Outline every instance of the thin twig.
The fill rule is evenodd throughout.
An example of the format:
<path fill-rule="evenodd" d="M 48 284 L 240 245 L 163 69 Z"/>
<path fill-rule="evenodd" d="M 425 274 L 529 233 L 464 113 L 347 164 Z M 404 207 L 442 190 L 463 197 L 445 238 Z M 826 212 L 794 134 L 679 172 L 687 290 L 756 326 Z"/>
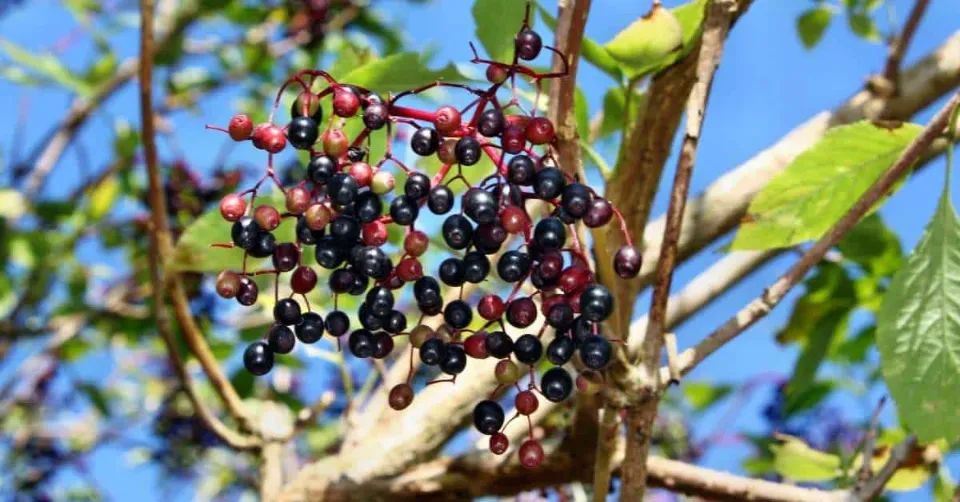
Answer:
<path fill-rule="evenodd" d="M 884 396 L 879 401 L 872 414 L 871 419 L 865 432 L 862 442 L 862 448 L 861 452 L 863 463 L 860 470 L 857 475 L 856 486 L 861 487 L 869 480 L 872 475 L 872 462 L 879 423 L 880 414 L 887 398 Z"/>
<path fill-rule="evenodd" d="M 884 78 L 897 89 L 899 77 L 899 69 L 906 51 L 916 31 L 929 3 L 929 0 L 916 0 L 910 12 L 901 34 L 891 41 L 889 48 L 889 52 L 883 74 Z"/>
<path fill-rule="evenodd" d="M 651 427 L 657 414 L 659 383 L 659 364 L 664 345 L 664 336 L 667 308 L 673 274 L 678 258 L 678 243 L 700 136 L 714 74 L 719 65 L 727 34 L 737 9 L 737 0 L 715 0 L 708 5 L 702 42 L 696 66 L 696 82 L 692 89 L 686 105 L 686 129 L 678 161 L 668 209 L 646 332 L 640 352 L 639 375 L 641 379 L 641 402 L 627 409 L 627 442 L 620 498 L 621 502 L 641 500 L 645 492 L 646 461 L 649 451 Z M 670 366 L 676 370 L 676 359 L 670 361 Z M 671 378 L 680 378 L 675 372 Z"/>
<path fill-rule="evenodd" d="M 809 270 L 818 263 L 829 250 L 836 245 L 875 203 L 888 193 L 893 184 L 909 171 L 927 149 L 944 131 L 953 109 L 960 104 L 960 93 L 956 93 L 936 115 L 918 137 L 913 140 L 900 156 L 860 198 L 834 226 L 809 249 L 797 263 L 776 281 L 759 297 L 752 301 L 717 329 L 695 345 L 681 354 L 679 364 L 684 375 L 705 359 L 766 315 L 779 303 L 790 289 L 800 282 Z M 661 381 L 667 372 L 661 370 Z"/>
<path fill-rule="evenodd" d="M 847 502 L 866 502 L 874 500 L 883 490 L 885 486 L 900 467 L 906 460 L 909 454 L 916 445 L 917 439 L 914 434 L 910 434 L 891 451 L 890 458 L 876 475 L 863 484 L 862 488 L 855 489 L 847 499 Z M 865 462 L 869 462 L 865 455 Z"/>
<path fill-rule="evenodd" d="M 165 288 L 161 273 L 161 250 L 170 246 L 169 241 L 170 237 L 161 177 L 159 172 L 153 119 L 152 98 L 152 57 L 142 57 L 139 72 L 140 104 L 143 135 L 142 141 L 149 182 L 149 196 L 152 219 L 149 254 L 151 283 L 153 291 L 153 306 L 157 327 L 165 343 L 172 368 L 176 373 L 198 416 L 214 433 L 229 445 L 239 449 L 255 448 L 259 444 L 255 439 L 241 435 L 227 427 L 209 410 L 197 394 L 183 361 L 177 350 L 171 325 L 165 305 Z M 140 55 L 153 55 L 153 19 L 154 7 L 153 0 L 141 0 L 141 28 Z"/>

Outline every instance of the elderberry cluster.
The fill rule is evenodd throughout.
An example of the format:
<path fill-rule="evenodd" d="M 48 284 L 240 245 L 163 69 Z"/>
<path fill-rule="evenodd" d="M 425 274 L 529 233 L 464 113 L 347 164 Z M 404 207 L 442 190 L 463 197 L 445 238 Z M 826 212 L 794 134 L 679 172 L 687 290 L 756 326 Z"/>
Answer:
<path fill-rule="evenodd" d="M 409 336 L 411 369 L 406 381 L 390 389 L 389 405 L 398 410 L 408 407 L 414 398 L 412 379 L 414 354 L 427 367 L 436 367 L 452 383 L 472 359 L 498 358 L 494 375 L 501 386 L 473 409 L 476 430 L 491 436 L 490 449 L 499 455 L 508 449 L 504 409 L 494 398 L 513 385 L 518 416 L 533 413 L 538 407 L 537 393 L 555 403 L 569 398 L 575 385 L 583 392 L 596 392 L 604 382 L 600 373 L 609 363 L 614 348 L 599 327 L 614 311 L 613 295 L 597 281 L 574 226 L 604 227 L 616 216 L 627 244 L 615 252 L 614 269 L 621 278 L 634 278 L 640 270 L 640 253 L 632 244 L 619 213 L 604 197 L 559 168 L 553 155 L 557 139 L 551 120 L 525 111 L 515 98 L 501 104 L 497 91 L 521 76 L 539 89 L 542 79 L 564 77 L 566 72 L 540 74 L 519 62 L 535 59 L 546 46 L 525 19 L 516 39 L 515 56 L 509 64 L 474 57 L 473 62 L 487 65 L 488 88 L 441 82 L 385 97 L 358 86 L 342 83 L 321 70 L 303 70 L 291 77 L 278 91 L 274 112 L 285 89 L 292 85 L 302 88 L 291 106 L 289 123 L 282 128 L 271 121 L 255 126 L 245 114 L 232 117 L 223 132 L 269 153 L 267 172 L 253 188 L 221 199 L 220 214 L 232 224 L 232 242 L 217 245 L 245 251 L 241 270 L 221 272 L 216 283 L 217 293 L 249 307 L 258 301 L 257 274 L 288 275 L 290 293 L 281 298 L 275 282 L 274 325 L 244 352 L 244 365 L 257 376 L 270 372 L 276 355 L 291 353 L 297 341 L 311 345 L 327 333 L 338 340 L 345 336 L 347 349 L 357 358 L 386 358 L 393 350 L 396 336 Z M 437 86 L 469 92 L 476 99 L 464 108 L 446 105 L 432 111 L 402 106 L 397 101 Z M 273 171 L 273 156 L 290 146 L 310 153 L 305 179 L 285 188 Z M 420 157 L 436 156 L 443 165 L 433 177 L 408 167 L 390 152 L 399 126 L 412 127 L 408 147 Z M 440 219 L 439 232 L 451 255 L 441 262 L 434 275 L 425 272 L 422 260 L 431 243 L 429 234 L 416 226 L 428 212 Z M 335 309 L 322 315 L 311 308 L 306 297 L 320 282 L 318 272 L 324 274 Z M 463 294 L 465 284 L 487 283 L 492 274 L 513 287 L 506 296 L 489 290 L 474 300 Z M 256 204 L 257 190 L 269 179 L 286 194 L 283 208 Z M 478 164 L 485 156 L 492 161 L 493 171 L 477 185 L 469 183 L 460 169 Z M 520 460 L 528 467 L 538 466 L 544 452 L 532 438 L 519 447 Z M 387 134 L 386 152 L 380 160 L 367 159 L 370 135 L 382 130 Z M 401 252 L 389 255 L 387 224 L 405 228 Z M 286 217 L 296 221 L 295 241 L 278 243 L 275 231 Z M 337 308 L 340 294 L 363 298 L 353 316 Z M 248 268 L 251 258 L 269 258 L 273 268 L 253 271 Z M 350 139 L 343 125 L 359 118 L 365 127 Z M 404 177 L 402 191 L 393 196 L 396 180 L 386 167 L 397 167 Z M 399 305 L 398 297 L 409 284 L 416 307 Z M 545 356 L 551 366 L 535 382 L 536 367 Z M 332 97 L 332 114 L 324 126 L 323 100 Z M 318 269 L 304 263 L 303 253 L 313 253 Z M 440 315 L 443 321 L 435 330 L 425 321 Z M 470 329 L 476 313 L 483 322 L 480 329 Z M 545 345 L 543 335 L 553 327 L 554 339 Z M 467 186 L 459 196 L 453 187 L 457 180 Z M 578 366 L 576 381 L 563 366 Z M 517 381 L 529 372 L 529 383 L 523 388 Z M 312 90 L 315 82 L 327 84 L 319 93 Z M 508 335 L 508 325 L 522 335 Z M 418 320 L 407 326 L 411 312 Z"/>

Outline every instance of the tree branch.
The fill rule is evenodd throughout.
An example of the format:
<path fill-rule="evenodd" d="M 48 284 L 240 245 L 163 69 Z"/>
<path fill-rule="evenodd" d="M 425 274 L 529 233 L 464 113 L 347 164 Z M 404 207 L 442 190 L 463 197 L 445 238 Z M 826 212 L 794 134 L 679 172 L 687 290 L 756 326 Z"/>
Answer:
<path fill-rule="evenodd" d="M 900 92 L 889 100 L 877 99 L 869 89 L 860 91 L 834 110 L 821 112 L 788 133 L 776 143 L 721 177 L 707 188 L 702 195 L 689 201 L 685 212 L 679 243 L 679 258 L 683 260 L 695 254 L 737 226 L 745 214 L 751 201 L 773 177 L 783 170 L 801 153 L 820 140 L 829 128 L 865 119 L 883 119 L 906 120 L 960 85 L 960 58 L 955 57 L 960 51 L 960 31 L 957 31 L 932 53 L 902 73 Z M 637 281 L 637 292 L 643 286 L 651 283 L 659 252 L 659 242 L 664 232 L 665 218 L 661 217 L 647 225 L 644 231 L 643 265 Z"/>
<path fill-rule="evenodd" d="M 29 198 L 37 194 L 43 186 L 44 182 L 76 135 L 97 108 L 104 103 L 117 91 L 137 75 L 140 64 L 139 58 L 131 58 L 120 64 L 113 77 L 98 87 L 89 98 L 76 98 L 72 103 L 69 110 L 41 151 L 31 157 L 36 158 L 33 169 L 25 183 L 24 194 Z M 171 18 L 162 18 L 157 21 L 161 25 L 170 23 L 170 27 L 160 41 L 151 47 L 151 58 L 156 54 L 168 49 L 171 44 L 176 43 L 187 28 L 198 19 L 199 10 L 195 6 L 188 6 L 179 11 Z"/>
<path fill-rule="evenodd" d="M 916 445 L 917 439 L 915 435 L 910 434 L 892 450 L 890 457 L 886 463 L 876 475 L 870 479 L 860 488 L 851 493 L 845 502 L 867 502 L 875 499 L 883 490 L 885 486 L 899 468 L 906 460 L 909 454 Z M 871 459 L 872 452 L 864 452 L 863 459 Z M 869 460 L 865 460 L 865 465 L 870 464 Z"/>
<path fill-rule="evenodd" d="M 626 427 L 626 458 L 622 471 L 621 502 L 626 502 L 643 499 L 646 485 L 646 459 L 649 453 L 650 431 L 656 418 L 659 401 L 659 366 L 663 349 L 666 314 L 673 274 L 677 260 L 677 245 L 704 118 L 714 75 L 720 63 L 727 34 L 738 7 L 737 0 L 714 0 L 707 5 L 704 31 L 696 67 L 696 82 L 687 101 L 686 112 L 686 132 L 682 144 L 669 204 L 646 333 L 640 349 L 639 373 L 642 394 L 636 395 L 642 400 L 628 407 Z"/>
<path fill-rule="evenodd" d="M 908 46 L 915 34 L 921 20 L 929 3 L 929 0 L 915 0 L 914 4 L 901 34 L 891 41 L 889 48 L 889 52 L 883 74 L 884 78 L 897 90 L 898 85 L 899 69 Z"/>
<path fill-rule="evenodd" d="M 567 59 L 568 76 L 552 82 L 549 91 L 548 111 L 550 120 L 555 124 L 557 141 L 556 146 L 559 152 L 558 162 L 561 169 L 572 175 L 582 175 L 581 151 L 574 110 L 575 96 L 581 47 L 591 0 L 560 0 L 558 18 L 555 34 L 555 42 L 558 53 L 554 53 L 552 71 L 559 72 L 565 67 L 561 54 Z"/>
<path fill-rule="evenodd" d="M 690 349 L 685 350 L 680 356 L 680 365 L 682 373 L 686 374 L 706 358 L 770 312 L 795 285 L 800 282 L 809 270 L 820 261 L 829 249 L 836 245 L 841 239 L 881 197 L 887 194 L 894 183 L 907 173 L 936 138 L 942 135 L 953 110 L 960 102 L 960 93 L 956 93 L 936 115 L 918 137 L 914 139 L 899 157 L 859 199 L 836 224 L 805 253 L 798 262 L 768 288 L 762 295 L 751 302 L 721 326 Z"/>
<path fill-rule="evenodd" d="M 149 255 L 151 281 L 153 292 L 153 306 L 157 327 L 165 343 L 171 364 L 200 419 L 219 437 L 230 446 L 240 449 L 257 447 L 258 441 L 231 430 L 214 415 L 199 398 L 177 350 L 170 322 L 165 305 L 165 288 L 161 273 L 162 251 L 171 248 L 169 228 L 166 218 L 166 204 L 158 164 L 152 104 L 152 58 L 142 56 L 154 54 L 153 26 L 154 0 L 140 0 L 141 22 L 139 81 L 141 119 L 143 132 L 142 140 L 149 184 L 149 194 L 152 222 Z"/>

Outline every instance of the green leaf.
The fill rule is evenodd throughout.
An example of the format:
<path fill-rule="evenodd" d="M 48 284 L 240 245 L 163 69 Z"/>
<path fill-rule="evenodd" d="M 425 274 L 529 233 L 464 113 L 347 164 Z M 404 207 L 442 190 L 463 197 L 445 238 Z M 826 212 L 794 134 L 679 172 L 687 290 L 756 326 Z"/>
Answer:
<path fill-rule="evenodd" d="M 875 24 L 868 14 L 864 13 L 853 13 L 848 16 L 848 21 L 850 28 L 855 34 L 864 39 L 869 41 L 876 42 L 881 40 L 881 35 Z"/>
<path fill-rule="evenodd" d="M 95 385 L 87 382 L 76 384 L 76 388 L 89 399 L 91 403 L 98 411 L 102 416 L 109 417 L 111 414 L 108 399 L 101 389 Z"/>
<path fill-rule="evenodd" d="M 442 80 L 452 82 L 467 80 L 452 63 L 438 70 L 429 69 L 419 54 L 412 52 L 405 52 L 372 61 L 348 73 L 341 80 L 378 92 L 398 91 L 418 87 L 437 80 Z"/>
<path fill-rule="evenodd" d="M 602 45 L 590 38 L 585 36 L 581 42 L 581 58 L 585 60 L 612 77 L 618 81 L 622 79 L 623 75 L 619 64 Z M 551 15 L 548 10 L 538 3 L 536 7 L 541 18 L 549 29 L 555 31 L 557 22 L 556 18 Z"/>
<path fill-rule="evenodd" d="M 219 211 L 219 207 L 215 206 L 207 211 L 187 227 L 176 244 L 169 266 L 173 271 L 218 272 L 226 269 L 239 270 L 243 260 L 243 250 L 238 248 L 227 249 L 211 247 L 211 243 L 232 243 L 231 234 L 232 223 L 225 221 Z M 285 205 L 285 197 L 277 188 L 268 194 L 261 193 L 256 200 L 256 206 L 267 204 L 282 209 Z M 289 218 L 285 220 L 275 232 L 279 242 L 284 239 L 279 232 L 291 230 L 294 224 Z M 254 263 L 251 259 L 247 266 L 253 270 Z"/>
<path fill-rule="evenodd" d="M 833 17 L 833 11 L 828 5 L 821 4 L 806 11 L 797 18 L 797 32 L 804 46 L 808 49 L 810 49 L 817 45 L 822 38 Z"/>
<path fill-rule="evenodd" d="M 647 95 L 645 91 L 634 91 L 634 95 L 631 98 L 629 117 L 625 117 L 627 103 L 625 89 L 621 86 L 617 86 L 609 89 L 604 97 L 603 104 L 603 116 L 600 127 L 598 140 L 604 138 L 616 132 L 623 130 L 626 124 L 633 122 L 642 109 L 646 106 Z"/>
<path fill-rule="evenodd" d="M 99 220 L 105 216 L 110 210 L 120 194 L 120 185 L 115 177 L 108 177 L 94 187 L 90 194 L 88 213 L 91 220 Z"/>
<path fill-rule="evenodd" d="M 654 21 L 640 19 L 619 34 L 604 46 L 613 57 L 628 67 L 630 76 L 634 78 L 658 71 L 674 63 L 689 52 L 699 35 L 701 26 L 704 19 L 706 0 L 693 0 L 669 10 L 676 23 L 661 15 Z M 675 39 L 679 25 L 679 42 Z M 670 50 L 664 51 L 671 44 Z"/>
<path fill-rule="evenodd" d="M 960 226 L 954 208 L 945 192 L 916 249 L 893 279 L 877 317 L 877 344 L 881 357 L 881 369 L 887 385 L 905 423 L 918 437 L 922 443 L 942 438 L 952 441 L 960 437 L 960 415 L 954 412 L 960 407 Z"/>
<path fill-rule="evenodd" d="M 954 500 L 954 493 L 956 489 L 956 485 L 951 475 L 949 468 L 945 465 L 941 465 L 934 481 L 933 489 L 934 501 L 937 502 L 950 502 Z"/>
<path fill-rule="evenodd" d="M 786 402 L 784 412 L 787 417 L 792 416 L 811 409 L 815 407 L 825 399 L 836 386 L 833 382 L 818 381 L 808 386 L 806 390 L 799 392 Z"/>
<path fill-rule="evenodd" d="M 877 127 L 866 120 L 854 124 L 833 128 L 816 144 L 801 154 L 769 183 L 752 202 L 748 210 L 752 221 L 742 224 L 731 246 L 732 250 L 783 248 L 822 236 L 856 201 L 922 130 L 920 126 L 908 123 L 892 129 Z"/>
<path fill-rule="evenodd" d="M 857 264 L 872 276 L 879 278 L 890 277 L 900 268 L 903 260 L 903 254 L 899 239 L 884 223 L 877 212 L 866 217 L 851 230 L 837 246 L 844 258 Z"/>
<path fill-rule="evenodd" d="M 805 292 L 795 303 L 787 325 L 776 334 L 776 341 L 782 344 L 809 341 L 818 331 L 816 325 L 835 312 L 849 310 L 856 306 L 857 301 L 853 282 L 844 268 L 832 263 L 823 263 L 817 266 L 815 274 L 804 282 Z"/>
<path fill-rule="evenodd" d="M 138 131 L 131 126 L 124 118 L 117 118 L 115 125 L 114 151 L 119 159 L 133 159 L 140 141 Z"/>
<path fill-rule="evenodd" d="M 839 338 L 846 330 L 852 309 L 836 309 L 819 319 L 816 323 L 808 341 L 797 360 L 792 377 L 787 386 L 786 393 L 788 402 L 796 396 L 802 396 L 804 391 L 808 389 L 814 381 L 817 372 L 835 339 Z"/>
<path fill-rule="evenodd" d="M 578 86 L 576 89 L 574 99 L 574 110 L 575 120 L 578 131 L 578 133 L 581 137 L 588 134 L 589 126 L 589 113 L 587 99 L 582 89 Z"/>
<path fill-rule="evenodd" d="M 50 53 L 40 54 L 34 54 L 11 42 L 0 39 L 0 49 L 9 59 L 78 94 L 85 97 L 92 96 L 93 88 L 85 81 L 76 75 L 63 65 L 57 57 Z"/>
<path fill-rule="evenodd" d="M 14 189 L 6 188 L 0 189 L 0 218 L 4 218 L 16 220 L 28 211 L 29 207 L 21 193 Z"/>
<path fill-rule="evenodd" d="M 519 32 L 525 12 L 525 2 L 513 0 L 475 0 L 472 11 L 476 27 L 475 35 L 492 61 L 512 62 L 514 54 L 514 36 Z"/>
<path fill-rule="evenodd" d="M 94 86 L 99 85 L 109 78 L 113 76 L 118 65 L 118 58 L 114 52 L 108 51 L 101 55 L 96 62 L 91 65 L 84 75 L 84 80 Z"/>
<path fill-rule="evenodd" d="M 798 438 L 781 434 L 782 443 L 771 445 L 771 450 L 774 455 L 774 469 L 781 475 L 793 481 L 802 482 L 819 482 L 832 480 L 838 476 L 841 464 L 841 460 L 838 456 L 812 449 L 808 445 Z"/>
<path fill-rule="evenodd" d="M 684 382 L 682 388 L 684 395 L 693 407 L 695 411 L 699 412 L 704 410 L 730 394 L 733 390 L 733 386 L 724 384 L 717 385 L 706 382 Z"/>

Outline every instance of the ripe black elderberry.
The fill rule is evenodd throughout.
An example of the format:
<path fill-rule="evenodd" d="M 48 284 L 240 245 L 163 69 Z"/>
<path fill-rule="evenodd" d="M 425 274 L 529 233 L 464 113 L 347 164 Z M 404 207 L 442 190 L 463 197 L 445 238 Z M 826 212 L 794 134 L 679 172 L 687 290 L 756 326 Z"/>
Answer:
<path fill-rule="evenodd" d="M 541 220 L 537 223 L 534 233 L 534 239 L 541 249 L 548 251 L 551 250 L 558 250 L 564 247 L 566 239 L 566 226 L 557 218 L 549 217 Z"/>
<path fill-rule="evenodd" d="M 274 319 L 279 323 L 285 325 L 297 325 L 302 319 L 301 310 L 299 304 L 294 300 L 290 298 L 284 298 L 277 302 L 273 309 Z"/>
<path fill-rule="evenodd" d="M 290 143 L 294 148 L 302 150 L 309 150 L 317 141 L 319 134 L 318 123 L 309 117 L 296 117 L 289 123 L 287 131 L 287 137 Z"/>
<path fill-rule="evenodd" d="M 415 132 L 411 138 L 411 147 L 414 152 L 421 156 L 428 156 L 436 153 L 440 143 L 440 138 L 439 134 L 435 129 L 427 127 L 422 127 Z"/>
<path fill-rule="evenodd" d="M 539 34 L 532 30 L 526 28 L 516 35 L 515 41 L 515 45 L 517 56 L 521 59 L 529 61 L 535 59 L 539 54 L 542 48 L 542 40 Z"/>
<path fill-rule="evenodd" d="M 247 250 L 249 254 L 257 258 L 265 258 L 272 255 L 276 247 L 276 240 L 273 234 L 265 232 L 261 232 L 256 238 L 254 246 Z"/>
<path fill-rule="evenodd" d="M 413 173 L 408 177 L 404 187 L 404 192 L 406 196 L 416 201 L 421 200 L 429 194 L 431 182 L 429 177 L 421 173 Z"/>
<path fill-rule="evenodd" d="M 336 310 L 327 314 L 325 321 L 325 326 L 330 334 L 335 337 L 340 337 L 347 333 L 350 327 L 350 323 L 349 318 L 346 313 Z"/>
<path fill-rule="evenodd" d="M 534 163 L 531 158 L 525 155 L 516 155 L 509 161 L 507 171 L 507 177 L 509 182 L 521 186 L 527 186 L 532 184 L 536 175 L 536 168 Z"/>
<path fill-rule="evenodd" d="M 480 116 L 477 125 L 477 131 L 482 135 L 489 138 L 498 137 L 503 131 L 505 122 L 503 114 L 499 109 L 492 108 L 483 112 Z"/>
<path fill-rule="evenodd" d="M 246 369 L 251 373 L 258 376 L 265 375 L 272 369 L 274 362 L 273 353 L 264 341 L 257 341 L 249 345 L 245 350 L 243 356 L 243 362 Z"/>
<path fill-rule="evenodd" d="M 362 118 L 364 125 L 371 130 L 378 130 L 384 127 L 387 122 L 389 114 L 387 106 L 383 104 L 376 103 L 368 106 L 363 113 Z"/>
<path fill-rule="evenodd" d="M 491 435 L 497 432 L 503 425 L 505 416 L 503 408 L 497 402 L 490 400 L 484 400 L 476 405 L 473 412 L 473 419 L 475 428 L 484 435 Z"/>
<path fill-rule="evenodd" d="M 242 249 L 249 250 L 255 246 L 262 230 L 252 217 L 246 216 L 241 218 L 232 225 L 231 236 L 234 244 Z"/>
<path fill-rule="evenodd" d="M 353 177 L 345 173 L 336 173 L 327 180 L 327 192 L 332 202 L 340 205 L 345 206 L 353 202 L 359 190 L 359 186 Z"/>
<path fill-rule="evenodd" d="M 560 367 L 555 367 L 548 370 L 542 375 L 540 385 L 542 392 L 547 399 L 553 402 L 561 402 L 567 399 L 571 394 L 573 387 L 573 380 L 569 373 L 564 369 Z"/>
<path fill-rule="evenodd" d="M 447 347 L 441 339 L 437 338 L 430 338 L 423 343 L 419 349 L 419 356 L 422 363 L 431 366 L 438 365 L 445 357 Z"/>
<path fill-rule="evenodd" d="M 293 333 L 287 326 L 279 325 L 273 325 L 268 333 L 267 340 L 270 350 L 275 353 L 282 354 L 287 354 L 293 350 L 295 343 L 295 338 Z"/>
<path fill-rule="evenodd" d="M 394 198 L 390 206 L 390 214 L 394 223 L 404 226 L 408 226 L 414 223 L 418 216 L 419 212 L 419 207 L 414 199 L 405 195 Z"/>
<path fill-rule="evenodd" d="M 478 251 L 474 251 L 467 254 L 464 258 L 463 262 L 465 266 L 465 271 L 464 276 L 467 282 L 477 284 L 484 280 L 490 272 L 491 267 L 489 259 L 483 253 Z"/>
<path fill-rule="evenodd" d="M 370 191 L 359 193 L 354 203 L 354 209 L 360 222 L 365 223 L 370 223 L 376 220 L 382 215 L 383 209 L 382 201 L 378 195 Z"/>
<path fill-rule="evenodd" d="M 295 332 L 297 339 L 304 343 L 311 344 L 319 340 L 322 336 L 324 332 L 324 322 L 322 317 L 318 314 L 314 312 L 308 312 L 303 314 L 301 323 L 295 326 Z"/>
<path fill-rule="evenodd" d="M 545 167 L 536 173 L 534 181 L 534 189 L 537 196 L 543 199 L 550 200 L 554 199 L 560 195 L 565 187 L 566 181 L 562 172 L 558 169 L 554 167 Z"/>
<path fill-rule="evenodd" d="M 455 148 L 455 155 L 458 162 L 463 165 L 468 166 L 474 165 L 479 161 L 481 153 L 481 145 L 476 139 L 470 136 L 466 136 L 457 141 Z"/>
<path fill-rule="evenodd" d="M 441 262 L 438 272 L 441 281 L 445 284 L 452 287 L 458 287 L 464 284 L 466 280 L 466 268 L 463 260 L 456 257 L 450 257 Z"/>
<path fill-rule="evenodd" d="M 506 282 L 513 283 L 522 279 L 529 271 L 532 261 L 528 255 L 520 251 L 512 250 L 502 255 L 497 264 L 497 271 L 500 278 Z"/>
<path fill-rule="evenodd" d="M 376 347 L 373 334 L 369 331 L 365 329 L 358 329 L 350 334 L 348 342 L 348 346 L 351 353 L 358 358 L 368 358 L 373 356 Z"/>
<path fill-rule="evenodd" d="M 539 338 L 531 334 L 525 334 L 518 338 L 514 344 L 514 354 L 519 362 L 531 365 L 537 363 L 541 358 L 543 354 L 543 345 Z"/>
<path fill-rule="evenodd" d="M 372 357 L 376 359 L 384 359 L 391 353 L 395 345 L 393 339 L 389 334 L 382 331 L 379 331 L 373 334 L 374 349 Z"/>
<path fill-rule="evenodd" d="M 507 357 L 513 353 L 514 343 L 511 337 L 502 331 L 497 331 L 488 334 L 485 341 L 486 350 L 489 355 L 495 358 L 502 359 Z"/>
<path fill-rule="evenodd" d="M 582 184 L 578 183 L 571 183 L 564 187 L 561 197 L 561 203 L 564 210 L 571 216 L 578 219 L 585 216 L 591 206 L 591 194 L 588 188 Z"/>
<path fill-rule="evenodd" d="M 462 372 L 466 368 L 467 359 L 465 351 L 462 346 L 454 344 L 447 344 L 444 356 L 439 365 L 442 372 L 451 375 L 456 375 Z"/>
<path fill-rule="evenodd" d="M 463 196 L 463 207 L 466 215 L 479 224 L 493 224 L 497 219 L 497 202 L 493 194 L 478 188 L 472 188 Z"/>
<path fill-rule="evenodd" d="M 609 364 L 612 354 L 612 345 L 607 339 L 599 335 L 590 335 L 585 338 L 580 346 L 579 353 L 584 365 L 593 370 L 601 370 Z"/>
<path fill-rule="evenodd" d="M 442 226 L 442 235 L 447 245 L 454 250 L 460 250 L 465 248 L 470 244 L 473 237 L 474 230 L 471 224 L 467 218 L 459 214 L 455 214 L 447 217 Z"/>
<path fill-rule="evenodd" d="M 583 317 L 591 321 L 598 322 L 602 321 L 608 318 L 613 310 L 613 296 L 607 288 L 598 284 L 594 284 L 585 288 L 580 297 L 580 307 Z"/>
<path fill-rule="evenodd" d="M 444 321 L 449 325 L 455 329 L 462 329 L 467 327 L 472 320 L 472 309 L 467 303 L 462 300 L 455 300 L 447 304 L 444 311 Z"/>
<path fill-rule="evenodd" d="M 433 214 L 441 215 L 445 214 L 452 209 L 454 202 L 454 194 L 446 185 L 438 185 L 431 189 L 428 196 L 428 207 Z"/>
<path fill-rule="evenodd" d="M 548 346 L 546 351 L 547 359 L 552 363 L 558 366 L 565 364 L 571 359 L 575 351 L 575 345 L 572 339 L 566 336 L 561 335 L 554 338 Z"/>

